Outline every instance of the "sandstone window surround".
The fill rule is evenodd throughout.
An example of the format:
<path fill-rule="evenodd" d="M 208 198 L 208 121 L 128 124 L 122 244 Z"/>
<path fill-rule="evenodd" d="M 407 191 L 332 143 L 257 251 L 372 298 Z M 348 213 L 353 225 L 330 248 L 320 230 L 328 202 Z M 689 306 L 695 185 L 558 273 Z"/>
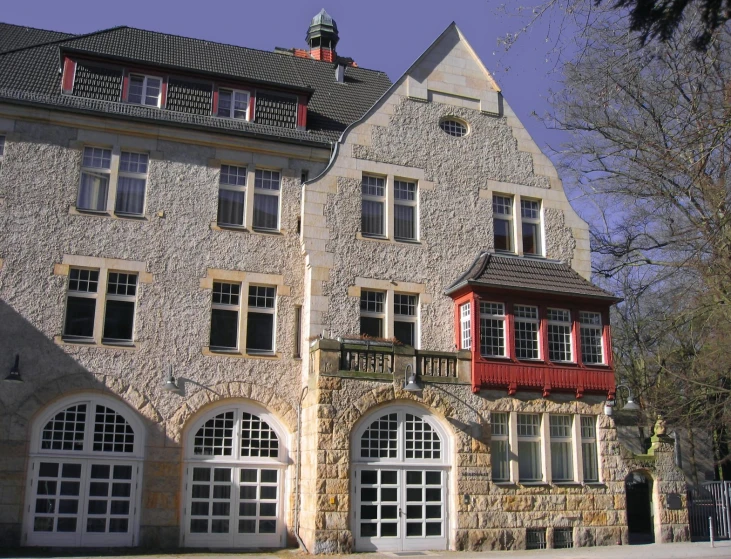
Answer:
<path fill-rule="evenodd" d="M 522 196 L 517 194 L 492 193 L 494 249 L 498 252 L 507 252 L 520 255 L 535 256 L 545 256 L 543 225 L 543 205 L 541 200 Z M 519 207 L 520 213 L 516 216 L 516 211 Z"/>
<path fill-rule="evenodd" d="M 99 346 L 125 347 L 136 348 L 134 328 L 136 309 L 141 284 L 151 283 L 153 278 L 146 270 L 146 263 L 119 259 L 65 255 L 61 264 L 54 265 L 54 274 L 67 277 L 67 294 L 62 335 L 56 337 L 57 342 L 91 344 Z"/>
<path fill-rule="evenodd" d="M 279 309 L 279 299 L 290 295 L 290 286 L 285 285 L 282 275 L 218 269 L 208 269 L 206 277 L 201 279 L 201 288 L 211 290 L 211 317 L 209 337 L 209 345 L 203 348 L 203 354 L 255 358 L 279 358 L 276 342 L 276 337 Z"/>
<path fill-rule="evenodd" d="M 211 226 L 215 229 L 238 229 L 244 231 L 251 230 L 264 233 L 280 233 L 280 227 L 282 174 L 280 170 L 265 168 L 258 168 L 253 165 L 247 166 L 233 163 L 220 163 L 217 221 Z"/>
<path fill-rule="evenodd" d="M 492 478 L 494 483 L 531 485 L 536 484 L 582 484 L 601 483 L 598 466 L 599 450 L 596 434 L 596 417 L 576 414 L 525 413 L 516 412 L 491 412 L 491 423 L 493 435 L 491 444 Z"/>
<path fill-rule="evenodd" d="M 361 183 L 361 238 L 388 240 L 399 242 L 419 242 L 419 190 L 418 181 L 389 174 L 381 176 L 363 173 Z"/>
<path fill-rule="evenodd" d="M 150 154 L 126 149 L 116 146 L 110 147 L 86 145 L 82 149 L 82 158 L 76 206 L 72 209 L 72 213 L 84 213 L 108 215 L 130 218 L 144 218 L 145 212 L 146 194 Z"/>
<path fill-rule="evenodd" d="M 431 303 L 433 297 L 425 292 L 425 284 L 381 280 L 369 278 L 356 278 L 356 285 L 348 288 L 348 296 L 359 298 L 360 310 L 360 333 L 373 337 L 396 338 L 406 345 L 411 345 L 417 349 L 420 349 L 420 326 L 421 306 Z"/>

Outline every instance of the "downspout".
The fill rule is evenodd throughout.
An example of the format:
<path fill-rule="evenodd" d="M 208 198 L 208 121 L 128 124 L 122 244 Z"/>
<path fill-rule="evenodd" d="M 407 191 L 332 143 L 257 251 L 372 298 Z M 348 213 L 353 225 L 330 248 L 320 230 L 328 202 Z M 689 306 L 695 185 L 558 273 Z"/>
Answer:
<path fill-rule="evenodd" d="M 308 391 L 308 387 L 304 386 L 297 408 L 297 432 L 298 436 L 297 449 L 297 463 L 295 483 L 296 495 L 294 525 L 295 523 L 295 536 L 299 544 L 304 551 L 309 554 L 309 552 L 299 534 L 300 525 L 299 524 L 299 515 L 301 503 L 301 493 L 300 489 L 301 473 L 301 459 L 302 453 L 301 449 L 302 439 L 301 431 L 302 425 L 302 403 Z"/>

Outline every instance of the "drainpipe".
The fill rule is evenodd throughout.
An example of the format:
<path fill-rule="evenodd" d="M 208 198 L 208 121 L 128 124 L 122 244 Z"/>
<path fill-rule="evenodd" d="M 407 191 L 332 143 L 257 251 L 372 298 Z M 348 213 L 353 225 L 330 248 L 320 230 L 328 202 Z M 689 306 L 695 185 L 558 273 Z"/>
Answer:
<path fill-rule="evenodd" d="M 309 552 L 299 534 L 300 525 L 299 524 L 299 515 L 301 503 L 301 493 L 300 489 L 301 475 L 301 451 L 302 437 L 301 433 L 302 425 L 302 403 L 308 391 L 308 387 L 304 386 L 300 399 L 298 403 L 297 414 L 298 419 L 297 430 L 298 441 L 297 446 L 297 463 L 295 485 L 296 492 L 295 513 L 295 517 L 294 521 L 295 525 L 295 536 L 299 544 L 304 551 L 309 554 Z"/>

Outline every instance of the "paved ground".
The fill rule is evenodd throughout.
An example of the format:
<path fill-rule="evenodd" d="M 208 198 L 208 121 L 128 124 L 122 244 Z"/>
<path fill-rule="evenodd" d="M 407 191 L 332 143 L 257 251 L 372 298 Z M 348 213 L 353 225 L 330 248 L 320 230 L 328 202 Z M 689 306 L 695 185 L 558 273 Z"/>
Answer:
<path fill-rule="evenodd" d="M 418 559 L 422 557 L 426 559 L 686 559 L 731 558 L 731 541 L 717 542 L 713 549 L 708 542 L 700 543 L 658 544 L 630 546 L 615 546 L 580 548 L 568 550 L 513 551 L 491 552 L 422 552 L 400 553 L 366 553 L 342 556 L 327 556 L 327 559 L 399 559 L 403 558 Z M 0 557 L 24 558 L 35 557 L 63 557 L 67 559 L 89 559 L 95 557 L 102 557 L 112 559 L 131 557 L 139 559 L 305 559 L 306 555 L 298 550 L 281 550 L 268 553 L 228 553 L 200 552 L 145 555 L 132 551 L 125 555 L 99 554 L 77 555 L 35 552 L 29 549 L 24 549 L 19 553 L 10 553 L 0 549 Z"/>

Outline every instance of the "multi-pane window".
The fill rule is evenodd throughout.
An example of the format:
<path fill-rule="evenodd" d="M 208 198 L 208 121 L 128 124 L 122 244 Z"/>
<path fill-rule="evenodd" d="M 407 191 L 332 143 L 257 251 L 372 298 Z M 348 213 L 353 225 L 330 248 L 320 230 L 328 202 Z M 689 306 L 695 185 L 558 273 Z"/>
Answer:
<path fill-rule="evenodd" d="M 411 182 L 400 180 L 394 180 L 394 237 L 398 240 L 416 240 L 417 236 L 417 225 L 416 221 L 417 209 L 417 186 L 415 182 Z"/>
<path fill-rule="evenodd" d="M 418 318 L 417 312 L 418 306 L 418 297 L 414 295 L 394 293 L 394 337 L 405 345 L 414 347 L 416 346 Z"/>
<path fill-rule="evenodd" d="M 541 237 L 540 232 L 541 228 L 540 213 L 541 213 L 540 202 L 532 200 L 521 199 L 521 220 L 522 234 L 523 254 L 541 255 Z"/>
<path fill-rule="evenodd" d="M 584 363 L 593 364 L 600 364 L 604 363 L 602 343 L 602 325 L 601 314 L 596 312 L 580 311 L 579 316 L 580 328 L 581 356 Z"/>
<path fill-rule="evenodd" d="M 517 414 L 518 457 L 519 467 L 519 477 L 520 481 L 534 482 L 542 480 L 541 443 L 540 433 L 541 427 L 541 416 L 538 414 Z"/>
<path fill-rule="evenodd" d="M 571 318 L 569 310 L 548 308 L 548 332 L 549 360 L 557 362 L 568 362 L 572 361 L 571 331 Z"/>
<path fill-rule="evenodd" d="M 514 312 L 515 344 L 516 357 L 519 359 L 539 359 L 539 321 L 538 308 L 534 306 L 520 305 L 514 305 Z"/>
<path fill-rule="evenodd" d="M 133 334 L 134 316 L 138 275 L 134 273 L 108 272 L 106 305 L 103 334 L 103 340 L 111 342 L 120 341 L 132 341 Z"/>
<path fill-rule="evenodd" d="M 238 348 L 238 332 L 240 305 L 240 295 L 241 287 L 239 283 L 213 282 L 210 338 L 210 346 L 217 349 L 234 350 Z"/>
<path fill-rule="evenodd" d="M 69 272 L 68 292 L 66 306 L 66 312 L 64 330 L 64 337 L 92 340 L 94 335 L 94 324 L 99 278 L 99 270 L 72 268 Z"/>
<path fill-rule="evenodd" d="M 247 168 L 230 165 L 221 165 L 219 184 L 217 221 L 219 225 L 236 226 L 244 226 L 245 220 L 245 204 L 247 177 Z"/>
<path fill-rule="evenodd" d="M 583 477 L 585 482 L 599 482 L 597 452 L 596 427 L 596 418 L 592 416 L 581 416 L 581 441 L 583 472 Z"/>
<path fill-rule="evenodd" d="M 493 217 L 494 239 L 494 247 L 496 251 L 505 251 L 510 252 L 514 251 L 513 234 L 513 198 L 499 195 L 493 195 Z"/>
<path fill-rule="evenodd" d="M 460 329 L 461 349 L 471 349 L 472 338 L 471 331 L 471 303 L 466 303 L 459 306 L 460 317 Z"/>
<path fill-rule="evenodd" d="M 361 436 L 360 446 L 361 450 L 361 458 L 396 458 L 398 449 L 398 420 L 397 413 L 391 413 L 374 420 Z"/>
<path fill-rule="evenodd" d="M 131 74 L 129 77 L 129 87 L 127 101 L 131 103 L 159 107 L 160 105 L 162 79 L 158 77 Z"/>
<path fill-rule="evenodd" d="M 385 310 L 385 292 L 379 291 L 362 290 L 360 298 L 360 333 L 372 337 L 379 338 L 384 336 Z"/>
<path fill-rule="evenodd" d="M 246 347 L 248 353 L 270 353 L 274 351 L 274 336 L 276 287 L 249 285 L 248 303 Z"/>
<path fill-rule="evenodd" d="M 147 178 L 148 158 L 147 154 L 128 152 L 123 151 L 120 156 L 119 173 L 117 184 L 115 207 L 115 213 L 130 215 L 142 215 L 144 210 L 145 194 Z"/>
<path fill-rule="evenodd" d="M 503 303 L 485 302 L 480 302 L 480 350 L 482 356 L 493 357 L 501 357 L 505 356 L 505 311 Z"/>
<path fill-rule="evenodd" d="M 492 475 L 493 481 L 510 481 L 509 440 L 508 436 L 509 432 L 508 413 L 491 413 L 491 430 L 492 434 L 491 443 L 491 453 Z"/>
<path fill-rule="evenodd" d="M 244 91 L 225 89 L 220 89 L 218 93 L 218 103 L 217 116 L 222 117 L 249 120 L 249 93 Z"/>
<path fill-rule="evenodd" d="M 278 171 L 265 170 L 258 169 L 255 174 L 253 217 L 253 229 L 276 230 L 279 228 L 279 210 L 280 174 Z"/>
<path fill-rule="evenodd" d="M 77 201 L 77 209 L 96 211 L 105 211 L 107 206 L 107 199 L 109 186 L 111 165 L 111 149 L 92 147 L 86 146 L 83 153 L 81 173 L 81 179 Z"/>
<path fill-rule="evenodd" d="M 466 135 L 468 131 L 467 126 L 460 122 L 455 120 L 449 119 L 445 119 L 440 122 L 440 127 L 443 131 L 452 136 L 458 137 L 462 137 Z"/>
<path fill-rule="evenodd" d="M 364 175 L 362 179 L 361 187 L 362 199 L 362 208 L 361 231 L 364 236 L 385 236 L 385 203 L 386 195 L 385 178 L 379 177 Z"/>
<path fill-rule="evenodd" d="M 550 429 L 550 437 L 551 469 L 553 481 L 564 482 L 574 480 L 573 469 L 572 430 L 572 416 L 568 415 L 549 415 Z"/>

